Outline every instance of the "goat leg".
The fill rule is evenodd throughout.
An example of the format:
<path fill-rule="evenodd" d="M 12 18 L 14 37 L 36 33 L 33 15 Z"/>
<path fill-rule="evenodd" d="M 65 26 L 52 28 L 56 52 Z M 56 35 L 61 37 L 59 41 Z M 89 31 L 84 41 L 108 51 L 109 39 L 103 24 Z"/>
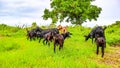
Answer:
<path fill-rule="evenodd" d="M 92 37 L 92 45 L 94 42 L 94 37 Z"/>
<path fill-rule="evenodd" d="M 48 40 L 48 44 L 50 47 L 50 42 Z"/>
<path fill-rule="evenodd" d="M 43 43 L 45 46 L 45 40 L 44 38 Z"/>
<path fill-rule="evenodd" d="M 59 47 L 59 50 L 61 50 L 61 44 Z"/>
<path fill-rule="evenodd" d="M 101 49 L 102 53 L 102 56 L 101 57 L 105 56 L 104 55 L 104 47 L 103 45 Z"/>
<path fill-rule="evenodd" d="M 40 42 L 42 38 L 40 38 L 39 40 L 39 44 Z"/>
<path fill-rule="evenodd" d="M 99 50 L 99 46 L 97 44 L 97 49 L 96 53 L 98 56 Z"/>

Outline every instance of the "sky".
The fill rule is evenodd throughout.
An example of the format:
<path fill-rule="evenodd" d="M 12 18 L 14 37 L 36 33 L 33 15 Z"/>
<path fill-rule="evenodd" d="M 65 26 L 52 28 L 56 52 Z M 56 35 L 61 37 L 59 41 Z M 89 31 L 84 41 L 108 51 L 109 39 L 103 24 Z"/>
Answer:
<path fill-rule="evenodd" d="M 51 23 L 51 19 L 45 20 L 43 20 L 42 16 L 44 12 L 45 7 L 46 8 L 50 9 L 50 0 L 0 0 L 0 24 L 4 24 L 2 23 L 9 25 L 15 26 L 17 25 L 21 25 L 25 24 L 25 25 L 29 26 L 33 23 L 31 22 L 36 22 L 38 26 L 39 25 L 47 25 L 47 26 Z M 120 20 L 120 0 L 96 0 L 96 1 L 91 4 L 93 4 L 98 6 L 102 8 L 102 11 L 98 19 L 96 20 L 98 21 L 88 21 L 82 24 L 84 26 L 88 27 L 92 27 L 96 25 L 108 25 L 113 23 L 118 20 Z M 61 25 L 66 26 L 64 25 L 69 25 L 69 23 L 62 22 Z M 59 25 L 61 23 L 58 23 Z"/>
<path fill-rule="evenodd" d="M 91 4 L 93 4 L 98 6 L 102 8 L 101 14 L 100 14 L 98 19 L 96 20 L 98 21 L 93 21 L 89 22 L 89 21 L 83 24 L 83 26 L 92 27 L 96 26 L 97 25 L 104 26 L 105 25 L 109 25 L 113 23 L 115 23 L 115 21 L 120 21 L 120 0 L 96 0 L 96 1 Z"/>

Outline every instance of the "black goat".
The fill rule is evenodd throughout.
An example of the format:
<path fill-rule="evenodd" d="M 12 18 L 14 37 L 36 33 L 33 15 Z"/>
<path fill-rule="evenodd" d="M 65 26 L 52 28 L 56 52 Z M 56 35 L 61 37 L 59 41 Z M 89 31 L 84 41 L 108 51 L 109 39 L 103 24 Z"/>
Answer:
<path fill-rule="evenodd" d="M 36 38 L 38 34 L 42 31 L 44 30 L 39 27 L 37 27 L 31 30 L 27 30 L 27 39 L 31 39 L 30 40 L 34 39 L 35 41 L 35 36 Z"/>
<path fill-rule="evenodd" d="M 36 35 L 40 38 L 39 41 L 40 43 L 41 39 L 45 37 L 45 34 L 50 33 L 48 32 L 59 34 L 59 30 L 56 28 L 53 28 L 49 29 L 45 29 Z"/>
<path fill-rule="evenodd" d="M 48 33 L 43 36 L 44 37 L 43 44 L 44 44 L 45 40 L 47 45 L 47 42 L 49 46 L 50 44 L 50 40 L 52 43 L 53 37 L 53 36 L 57 34 L 57 33 L 52 31 Z"/>
<path fill-rule="evenodd" d="M 86 36 L 85 37 L 85 41 L 87 41 L 90 37 L 92 40 L 92 44 L 95 37 L 95 34 L 97 34 L 101 37 L 104 37 L 105 39 L 105 35 L 104 32 L 106 28 L 107 27 L 103 28 L 100 26 L 95 27 L 97 28 L 92 29 L 92 31 Z"/>
<path fill-rule="evenodd" d="M 35 30 L 36 32 L 40 32 L 44 30 L 43 29 L 39 27 L 36 27 Z"/>
<path fill-rule="evenodd" d="M 35 41 L 36 33 L 35 29 L 31 29 L 33 30 L 28 30 L 27 33 L 27 39 L 31 39 L 30 40 L 34 39 Z"/>

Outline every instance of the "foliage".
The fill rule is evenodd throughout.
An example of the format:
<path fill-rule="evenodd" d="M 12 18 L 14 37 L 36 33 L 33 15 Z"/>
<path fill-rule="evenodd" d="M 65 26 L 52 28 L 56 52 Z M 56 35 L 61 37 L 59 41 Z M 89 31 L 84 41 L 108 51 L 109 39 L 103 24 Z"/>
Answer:
<path fill-rule="evenodd" d="M 20 36 L 25 35 L 25 31 L 23 31 L 24 29 L 16 27 L 5 25 L 7 24 L 0 24 L 0 35 L 6 36 L 10 37 L 8 36 Z"/>
<path fill-rule="evenodd" d="M 116 22 L 108 26 L 109 27 L 118 27 L 119 29 L 120 25 L 120 21 L 116 21 Z"/>
<path fill-rule="evenodd" d="M 48 20 L 46 19 L 50 18 L 52 19 L 52 23 L 57 23 L 55 22 L 59 21 L 61 22 L 65 20 L 67 22 L 71 22 L 73 24 L 78 24 L 80 25 L 87 20 L 91 21 L 91 20 L 95 19 L 93 20 L 97 20 L 98 16 L 99 18 L 99 14 L 100 14 L 102 9 L 101 8 L 94 5 L 91 5 L 91 2 L 95 0 L 51 0 L 51 3 L 50 3 L 52 10 L 46 9 L 44 11 L 43 19 Z"/>
<path fill-rule="evenodd" d="M 107 43 L 110 45 L 120 45 L 120 34 L 119 36 L 120 32 L 120 27 L 119 29 L 120 25 L 120 21 L 116 21 L 116 22 L 108 26 L 106 30 Z"/>

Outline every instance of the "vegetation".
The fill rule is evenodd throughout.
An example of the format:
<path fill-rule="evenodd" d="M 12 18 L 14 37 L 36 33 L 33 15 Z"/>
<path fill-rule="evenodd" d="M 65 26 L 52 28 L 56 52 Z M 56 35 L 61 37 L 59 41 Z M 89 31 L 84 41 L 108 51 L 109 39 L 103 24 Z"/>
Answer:
<path fill-rule="evenodd" d="M 91 21 L 92 20 L 97 20 L 97 18 L 99 17 L 99 13 L 100 14 L 102 9 L 101 8 L 91 4 L 92 1 L 95 1 L 93 0 L 51 0 L 50 7 L 51 5 L 52 10 L 46 9 L 44 11 L 43 19 L 48 20 L 46 19 L 50 18 L 52 19 L 52 23 L 55 23 L 59 21 L 62 22 L 62 21 L 71 22 L 72 24 L 76 24 L 80 25 L 87 20 Z"/>
<path fill-rule="evenodd" d="M 120 21 L 117 21 L 113 24 L 108 26 L 106 32 L 106 36 L 108 39 L 107 38 L 107 43 L 110 45 L 119 45 L 120 47 L 120 34 L 119 36 L 120 32 L 120 27 L 119 29 L 120 25 Z"/>
<path fill-rule="evenodd" d="M 38 40 L 34 41 L 27 40 L 26 37 L 26 29 L 22 29 L 15 27 L 8 26 L 3 24 L 0 25 L 0 68 L 113 68 L 111 67 L 115 68 L 119 67 L 120 62 L 117 59 L 119 58 L 115 57 L 109 57 L 108 53 L 111 54 L 115 51 L 114 48 L 110 49 L 112 48 L 108 45 L 112 45 L 120 43 L 120 29 L 118 29 L 118 26 L 120 26 L 120 23 L 116 23 L 117 25 L 114 24 L 108 27 L 105 32 L 106 37 L 107 41 L 107 47 L 105 50 L 105 57 L 103 58 L 101 58 L 101 52 L 98 56 L 95 54 L 96 48 L 95 44 L 92 44 L 90 39 L 86 42 L 85 43 L 84 35 L 88 34 L 90 32 L 91 28 L 86 28 L 81 26 L 69 27 L 68 26 L 68 31 L 70 31 L 73 35 L 72 34 L 71 38 L 67 38 L 65 41 L 63 49 L 60 51 L 59 51 L 57 46 L 56 53 L 54 53 L 53 48 L 53 43 L 51 43 L 50 47 L 47 45 L 43 45 L 42 42 L 38 43 Z M 118 61 L 115 63 L 110 63 L 114 60 Z M 106 61 L 109 60 L 111 61 Z"/>

